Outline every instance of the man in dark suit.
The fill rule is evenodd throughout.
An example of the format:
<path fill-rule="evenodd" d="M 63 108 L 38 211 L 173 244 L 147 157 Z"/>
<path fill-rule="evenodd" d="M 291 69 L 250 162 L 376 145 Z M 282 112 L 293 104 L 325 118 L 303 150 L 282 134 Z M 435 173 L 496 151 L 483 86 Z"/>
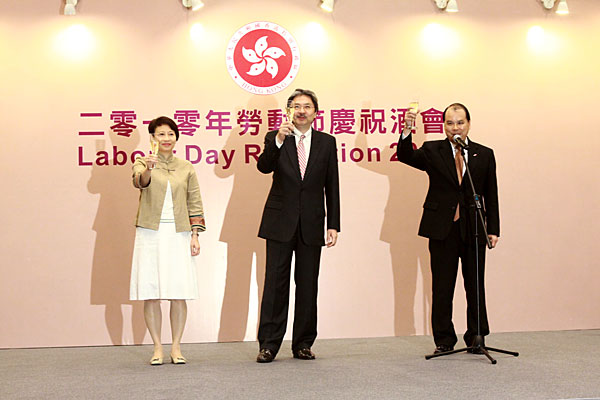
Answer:
<path fill-rule="evenodd" d="M 470 115 L 465 105 L 454 103 L 447 107 L 443 114 L 444 128 L 447 138 L 443 140 L 425 142 L 420 149 L 414 150 L 412 141 L 417 111 L 413 110 L 406 113 L 406 127 L 398 143 L 397 152 L 399 161 L 428 173 L 429 187 L 423 207 L 423 214 L 419 229 L 419 235 L 429 238 L 429 248 L 431 261 L 433 302 L 432 307 L 432 324 L 434 340 L 436 345 L 435 353 L 453 350 L 457 340 L 452 320 L 452 303 L 460 257 L 467 301 L 467 329 L 463 337 L 467 346 L 471 346 L 477 334 L 477 292 L 475 239 L 474 232 L 476 222 L 478 231 L 480 324 L 482 337 L 489 334 L 484 291 L 484 269 L 486 240 L 481 222 L 475 218 L 473 195 L 466 173 L 465 157 L 469 165 L 476 193 L 482 196 L 485 208 L 484 216 L 492 249 L 497 245 L 499 234 L 499 216 L 495 155 L 491 149 L 471 141 L 467 137 L 470 127 Z M 457 134 L 469 146 L 463 157 L 454 139 Z"/>
<path fill-rule="evenodd" d="M 295 254 L 295 309 L 292 344 L 293 358 L 308 360 L 316 358 L 311 349 L 317 335 L 317 292 L 321 247 L 326 244 L 328 248 L 335 245 L 340 227 L 339 181 L 336 142 L 333 136 L 312 129 L 311 125 L 318 112 L 318 102 L 315 94 L 310 90 L 296 89 L 288 99 L 287 107 L 293 109 L 293 121 L 284 122 L 278 131 L 267 132 L 263 151 L 258 160 L 257 167 L 262 173 L 273 173 L 273 182 L 265 205 L 258 236 L 266 240 L 266 267 L 264 289 L 261 307 L 258 337 L 260 347 L 257 362 L 265 363 L 273 361 L 279 349 L 286 331 L 292 254 Z M 324 224 L 325 216 L 327 220 L 327 232 Z"/>

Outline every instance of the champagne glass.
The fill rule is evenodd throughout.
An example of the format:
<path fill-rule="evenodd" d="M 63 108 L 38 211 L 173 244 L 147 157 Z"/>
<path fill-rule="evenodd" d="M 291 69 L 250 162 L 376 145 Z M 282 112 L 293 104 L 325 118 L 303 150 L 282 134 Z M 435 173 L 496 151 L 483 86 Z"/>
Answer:
<path fill-rule="evenodd" d="M 287 107 L 286 108 L 286 115 L 289 122 L 293 124 L 294 107 L 290 106 L 289 106 Z"/>
<path fill-rule="evenodd" d="M 417 101 L 411 101 L 409 104 L 409 112 L 411 112 L 415 114 L 418 114 L 419 108 L 419 102 Z M 412 128 L 416 128 L 416 120 L 415 118 L 414 125 L 410 127 Z"/>
<path fill-rule="evenodd" d="M 151 134 L 150 136 L 151 154 L 157 155 L 158 154 L 159 144 Z M 148 169 L 153 169 L 154 167 L 153 165 L 152 167 Z"/>

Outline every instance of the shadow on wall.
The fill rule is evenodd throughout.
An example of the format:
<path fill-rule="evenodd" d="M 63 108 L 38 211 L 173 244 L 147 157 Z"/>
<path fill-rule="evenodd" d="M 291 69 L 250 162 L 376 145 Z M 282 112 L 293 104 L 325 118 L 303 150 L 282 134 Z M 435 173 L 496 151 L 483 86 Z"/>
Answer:
<path fill-rule="evenodd" d="M 427 241 L 416 234 L 422 211 L 422 206 L 426 191 L 427 176 L 422 172 L 414 170 L 396 161 L 388 161 L 395 155 L 396 147 L 385 146 L 381 154 L 381 162 L 371 162 L 361 161 L 357 166 L 388 177 L 389 185 L 389 195 L 385 210 L 380 236 L 380 240 L 389 244 L 393 279 L 394 301 L 394 332 L 396 336 L 414 335 L 418 332 L 430 333 L 431 285 L 431 273 L 429 267 L 429 254 L 427 248 Z M 368 147 L 368 134 L 361 132 L 356 135 L 356 146 L 364 149 Z M 416 299 L 419 270 L 420 268 L 423 295 Z M 423 310 L 423 318 L 416 318 L 415 307 L 418 302 L 422 303 L 418 308 Z M 418 331 L 416 323 L 422 320 L 424 325 Z M 393 138 L 397 140 L 399 136 L 394 134 Z"/>
<path fill-rule="evenodd" d="M 131 163 L 126 160 L 125 165 L 114 165 L 114 161 L 122 161 L 118 158 L 107 160 L 108 165 L 94 165 L 87 186 L 89 192 L 100 195 L 96 217 L 93 226 L 96 236 L 92 267 L 90 304 L 105 306 L 105 324 L 113 345 L 123 345 L 124 328 L 123 305 L 131 306 L 131 320 L 134 344 L 143 343 L 146 330 L 143 314 L 143 302 L 133 302 L 129 300 L 129 288 L 134 237 L 135 237 L 135 216 L 137 212 L 139 192 L 133 187 L 131 179 Z M 110 130 L 111 148 L 105 148 L 105 140 L 97 140 L 97 151 L 103 150 L 113 155 L 113 145 L 129 154 L 135 150 L 140 141 L 140 133 L 135 129 L 130 137 L 120 136 Z"/>
<path fill-rule="evenodd" d="M 223 150 L 229 152 L 234 148 L 237 154 L 229 168 L 225 170 L 219 165 L 215 165 L 215 175 L 221 178 L 233 177 L 233 187 L 222 225 L 220 241 L 227 243 L 227 264 L 226 281 L 221 313 L 220 327 L 218 337 L 218 342 L 239 341 L 244 340 L 250 311 L 258 315 L 263 290 L 265 269 L 265 241 L 257 236 L 261 218 L 271 181 L 271 176 L 260 173 L 256 167 L 256 161 L 252 157 L 246 164 L 246 146 L 254 146 L 253 149 L 262 151 L 265 135 L 268 129 L 267 110 L 279 108 L 274 96 L 264 96 L 254 95 L 245 108 L 248 112 L 259 109 L 262 121 L 257 132 L 250 127 L 245 134 L 239 127 L 231 131 Z M 249 310 L 252 273 L 252 263 L 254 255 L 256 259 L 256 277 L 258 310 Z M 237 109 L 235 113 L 236 119 L 241 110 Z"/>

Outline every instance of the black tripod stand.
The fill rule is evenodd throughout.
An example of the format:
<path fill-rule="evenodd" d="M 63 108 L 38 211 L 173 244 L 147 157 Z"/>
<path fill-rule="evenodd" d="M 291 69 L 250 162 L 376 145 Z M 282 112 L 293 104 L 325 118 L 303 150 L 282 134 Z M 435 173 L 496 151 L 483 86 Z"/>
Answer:
<path fill-rule="evenodd" d="M 492 249 L 492 245 L 488 235 L 486 226 L 482 211 L 481 197 L 476 193 L 474 185 L 467 160 L 464 153 L 464 147 L 460 145 L 460 150 L 465 162 L 468 179 L 472 190 L 474 203 L 474 216 L 475 226 L 474 230 L 475 248 L 477 295 L 477 334 L 474 339 L 472 345 L 464 348 L 450 351 L 436 353 L 425 356 L 426 361 L 432 358 L 444 356 L 461 352 L 469 352 L 475 354 L 482 354 L 486 356 L 492 364 L 496 364 L 497 361 L 489 355 L 489 351 L 497 352 L 512 355 L 516 357 L 520 353 L 489 347 L 484 345 L 483 336 L 481 335 L 480 318 L 480 314 L 479 257 L 478 224 L 477 221 L 478 217 L 482 225 L 488 248 Z"/>

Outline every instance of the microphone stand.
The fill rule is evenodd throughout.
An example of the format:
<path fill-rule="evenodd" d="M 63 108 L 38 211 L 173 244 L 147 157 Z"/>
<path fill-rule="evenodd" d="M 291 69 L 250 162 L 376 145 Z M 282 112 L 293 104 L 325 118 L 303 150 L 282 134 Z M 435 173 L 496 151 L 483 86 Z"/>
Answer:
<path fill-rule="evenodd" d="M 486 346 L 485 347 L 483 337 L 481 334 L 480 317 L 480 293 L 479 260 L 478 219 L 483 227 L 484 233 L 487 243 L 488 248 L 492 248 L 491 240 L 489 239 L 485 222 L 482 211 L 482 207 L 481 196 L 476 193 L 468 162 L 465 156 L 464 151 L 468 146 L 459 145 L 461 153 L 465 162 L 467 175 L 473 195 L 474 207 L 474 214 L 475 228 L 474 232 L 475 242 L 476 281 L 477 287 L 477 301 L 476 305 L 477 315 L 477 334 L 474 339 L 472 345 L 464 348 L 424 356 L 427 361 L 432 358 L 444 356 L 461 352 L 468 352 L 474 354 L 482 354 L 486 356 L 492 364 L 498 363 L 488 352 L 492 351 L 512 355 L 517 357 L 520 353 Z"/>

